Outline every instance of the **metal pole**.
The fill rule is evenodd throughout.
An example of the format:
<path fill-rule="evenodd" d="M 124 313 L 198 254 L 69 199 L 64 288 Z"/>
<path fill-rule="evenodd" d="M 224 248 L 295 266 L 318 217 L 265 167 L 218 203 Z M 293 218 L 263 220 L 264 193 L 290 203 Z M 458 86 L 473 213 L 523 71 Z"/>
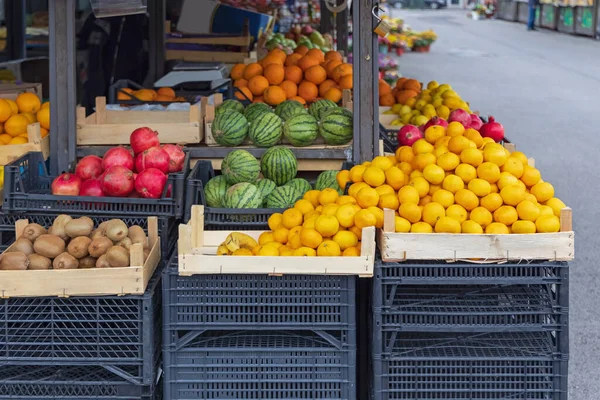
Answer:
<path fill-rule="evenodd" d="M 332 22 L 333 16 L 330 10 L 326 6 L 324 0 L 320 0 L 320 13 L 321 17 L 320 24 L 320 32 L 323 34 L 328 33 L 332 33 Z"/>
<path fill-rule="evenodd" d="M 14 0 L 5 2 L 5 19 L 7 27 L 7 52 L 10 60 L 13 60 L 25 58 L 26 54 L 26 46 L 25 29 L 26 25 L 25 20 L 25 0 Z"/>
<path fill-rule="evenodd" d="M 164 37 L 165 33 L 166 11 L 166 5 L 165 0 L 148 0 L 149 22 L 149 46 L 148 50 L 149 56 L 149 68 L 148 75 L 145 81 L 146 86 L 152 86 L 156 80 L 164 75 L 165 55 L 165 42 Z"/>
<path fill-rule="evenodd" d="M 51 117 L 50 142 L 51 149 L 50 168 L 52 175 L 68 170 L 69 164 L 75 160 L 76 134 L 76 87 L 75 66 L 76 62 L 75 41 L 76 37 L 75 20 L 76 0 L 54 0 L 49 2 L 50 84 Z"/>
<path fill-rule="evenodd" d="M 349 17 L 348 8 L 336 14 L 336 25 L 337 31 L 336 35 L 337 43 L 337 51 L 343 51 L 347 56 L 348 49 L 348 45 Z"/>

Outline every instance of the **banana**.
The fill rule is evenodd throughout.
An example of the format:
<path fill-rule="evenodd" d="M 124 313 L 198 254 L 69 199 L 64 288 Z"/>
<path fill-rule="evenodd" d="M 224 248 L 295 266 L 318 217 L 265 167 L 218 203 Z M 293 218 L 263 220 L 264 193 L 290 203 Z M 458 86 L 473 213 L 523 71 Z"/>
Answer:
<path fill-rule="evenodd" d="M 243 248 L 251 250 L 259 244 L 251 236 L 238 232 L 231 232 L 227 237 L 224 243 L 230 252 L 234 252 L 239 249 Z"/>
<path fill-rule="evenodd" d="M 226 244 L 222 244 L 218 247 L 217 251 L 217 255 L 230 255 L 231 253 L 225 245 Z"/>

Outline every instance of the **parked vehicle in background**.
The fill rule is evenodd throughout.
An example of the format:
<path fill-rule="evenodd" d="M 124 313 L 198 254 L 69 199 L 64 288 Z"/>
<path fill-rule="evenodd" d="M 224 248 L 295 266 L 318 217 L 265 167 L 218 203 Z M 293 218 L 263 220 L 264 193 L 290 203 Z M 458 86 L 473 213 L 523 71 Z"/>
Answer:
<path fill-rule="evenodd" d="M 392 8 L 396 9 L 409 8 L 419 7 L 418 1 L 412 0 L 387 0 L 387 4 Z M 427 8 L 438 9 L 447 7 L 447 3 L 446 0 L 424 0 L 422 4 Z"/>

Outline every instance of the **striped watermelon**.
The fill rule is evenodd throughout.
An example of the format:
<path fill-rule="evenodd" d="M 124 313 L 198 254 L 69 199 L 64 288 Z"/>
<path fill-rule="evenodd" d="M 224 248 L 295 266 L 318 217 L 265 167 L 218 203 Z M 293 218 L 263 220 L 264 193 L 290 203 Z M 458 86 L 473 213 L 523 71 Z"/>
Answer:
<path fill-rule="evenodd" d="M 280 186 L 288 182 L 296 176 L 297 172 L 297 160 L 293 152 L 288 148 L 281 146 L 274 146 L 266 151 L 261 158 L 261 168 L 263 176 L 273 181 Z"/>
<path fill-rule="evenodd" d="M 284 122 L 297 115 L 302 114 L 307 114 L 306 110 L 302 104 L 294 100 L 286 100 L 278 105 L 275 110 L 275 112 Z"/>
<path fill-rule="evenodd" d="M 252 183 L 256 182 L 260 174 L 260 164 L 256 158 L 246 150 L 235 150 L 231 152 L 223 159 L 221 167 L 221 172 L 229 184 L 234 184 L 242 182 L 248 182 Z"/>
<path fill-rule="evenodd" d="M 329 170 L 323 172 L 319 175 L 315 184 L 315 190 L 322 190 L 326 188 L 332 188 L 338 191 L 341 196 L 345 190 L 338 185 L 336 177 L 339 171 L 333 170 Z"/>
<path fill-rule="evenodd" d="M 239 112 L 230 109 L 226 109 L 216 115 L 212 124 L 211 129 L 214 138 L 217 143 L 223 146 L 239 146 L 245 139 L 248 132 L 248 123 L 245 117 Z"/>
<path fill-rule="evenodd" d="M 244 114 L 247 120 L 250 124 L 259 116 L 265 113 L 272 113 L 273 111 L 271 107 L 264 103 L 252 103 L 245 109 Z"/>
<path fill-rule="evenodd" d="M 225 207 L 230 208 L 258 208 L 262 206 L 263 200 L 261 193 L 255 185 L 247 182 L 241 182 L 230 187 L 227 191 L 224 198 Z"/>
<path fill-rule="evenodd" d="M 206 201 L 206 205 L 209 207 L 213 207 L 220 208 L 224 206 L 223 202 L 225 194 L 227 190 L 230 186 L 227 182 L 224 175 L 219 175 L 209 180 L 206 184 L 204 188 L 204 193 Z"/>
<path fill-rule="evenodd" d="M 284 185 L 285 186 L 289 186 L 293 187 L 296 191 L 302 195 L 304 195 L 307 191 L 312 190 L 312 186 L 311 185 L 306 179 L 300 178 L 294 178 Z"/>
<path fill-rule="evenodd" d="M 270 147 L 278 143 L 281 139 L 283 129 L 282 128 L 282 121 L 275 113 L 264 113 L 258 116 L 251 124 L 249 130 L 249 136 L 253 143 L 260 147 Z"/>
<path fill-rule="evenodd" d="M 326 111 L 334 108 L 338 108 L 338 106 L 335 102 L 326 99 L 322 99 L 315 102 L 310 105 L 308 111 L 310 115 L 319 120 L 320 120 Z"/>
<path fill-rule="evenodd" d="M 338 109 L 326 112 L 321 121 L 319 131 L 327 144 L 332 145 L 341 145 L 346 144 L 352 140 L 353 136 L 353 117 L 351 111 L 339 107 Z"/>
<path fill-rule="evenodd" d="M 267 198 L 266 203 L 267 208 L 274 208 L 276 209 L 283 208 L 285 209 L 293 207 L 297 200 L 301 199 L 302 195 L 292 187 L 286 185 L 278 187 L 274 190 L 271 193 Z"/>
<path fill-rule="evenodd" d="M 263 203 L 265 203 L 268 196 L 273 190 L 277 187 L 275 183 L 269 179 L 263 178 L 264 179 L 259 179 L 258 183 L 256 185 L 261 193 L 261 194 L 263 198 Z"/>
<path fill-rule="evenodd" d="M 283 133 L 285 136 L 293 146 L 302 147 L 311 145 L 318 136 L 319 128 L 317 120 L 309 114 L 300 114 L 302 115 L 297 115 L 286 121 L 283 128 Z"/>
<path fill-rule="evenodd" d="M 237 100 L 231 99 L 229 99 L 224 101 L 221 105 L 217 107 L 215 114 L 216 115 L 227 109 L 233 110 L 242 113 L 244 112 L 244 107 L 242 103 Z"/>

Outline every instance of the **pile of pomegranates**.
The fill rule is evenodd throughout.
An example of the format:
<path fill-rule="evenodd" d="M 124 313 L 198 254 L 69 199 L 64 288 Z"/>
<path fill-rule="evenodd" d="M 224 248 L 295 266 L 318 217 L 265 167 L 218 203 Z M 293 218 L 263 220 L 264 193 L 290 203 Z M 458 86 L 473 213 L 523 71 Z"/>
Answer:
<path fill-rule="evenodd" d="M 51 186 L 52 194 L 56 195 L 110 197 L 127 197 L 160 198 L 162 194 L 167 181 L 167 174 L 179 172 L 183 169 L 185 154 L 180 146 L 171 144 L 160 145 L 158 133 L 147 127 L 142 127 L 133 131 L 130 137 L 131 150 L 122 146 L 114 147 L 108 150 L 102 158 L 94 155 L 85 156 L 78 163 L 73 173 L 64 173 L 54 179 Z"/>

